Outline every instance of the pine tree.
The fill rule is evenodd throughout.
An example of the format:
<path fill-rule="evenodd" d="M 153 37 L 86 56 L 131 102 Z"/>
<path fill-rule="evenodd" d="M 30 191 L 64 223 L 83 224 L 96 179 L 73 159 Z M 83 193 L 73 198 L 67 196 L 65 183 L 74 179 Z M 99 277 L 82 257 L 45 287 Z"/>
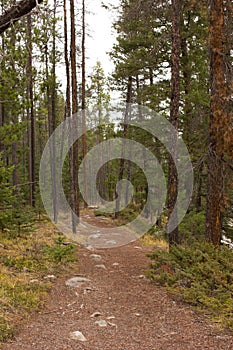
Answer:
<path fill-rule="evenodd" d="M 174 127 L 177 134 L 173 136 L 172 145 L 173 158 L 169 154 L 168 177 L 168 198 L 167 202 L 168 212 L 168 220 L 170 220 L 172 214 L 174 218 L 172 224 L 176 225 L 169 234 L 169 244 L 178 244 L 179 240 L 177 210 L 175 207 L 175 205 L 178 193 L 178 181 L 175 163 L 174 161 L 178 159 L 177 147 L 178 143 L 179 116 L 180 94 L 180 62 L 181 40 L 181 35 L 180 31 L 181 25 L 181 5 L 180 0 L 172 0 L 172 53 L 171 80 L 171 94 L 170 117 L 170 122 Z M 167 228 L 170 230 L 170 227 Z"/>
<path fill-rule="evenodd" d="M 224 145 L 224 137 L 225 123 L 227 119 L 225 104 L 227 90 L 226 88 L 225 53 L 224 16 L 224 4 L 223 0 L 212 0 L 209 5 L 210 17 L 209 31 L 210 35 L 210 84 L 211 96 L 209 134 L 208 161 L 208 188 L 207 197 L 206 220 L 206 237 L 216 246 L 220 246 L 223 214 L 223 188 L 224 182 L 223 167 Z"/>

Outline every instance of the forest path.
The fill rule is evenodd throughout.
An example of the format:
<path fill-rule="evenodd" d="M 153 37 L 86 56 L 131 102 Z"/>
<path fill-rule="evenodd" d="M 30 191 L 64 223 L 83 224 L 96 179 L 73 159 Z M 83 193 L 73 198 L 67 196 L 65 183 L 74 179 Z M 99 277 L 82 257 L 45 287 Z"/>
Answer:
<path fill-rule="evenodd" d="M 154 284 L 143 276 L 150 261 L 146 254 L 151 251 L 151 247 L 145 247 L 139 241 L 121 247 L 109 249 L 100 249 L 93 251 L 83 248 L 79 248 L 78 276 L 71 270 L 69 275 L 57 279 L 44 309 L 32 317 L 29 323 L 24 326 L 16 339 L 3 345 L 2 349 L 9 350 L 72 350 L 173 350 L 222 350 L 233 349 L 233 335 L 218 331 L 201 318 L 196 315 L 188 306 L 175 302 L 169 297 L 164 289 Z M 71 278 L 77 278 L 71 282 L 76 282 L 79 277 L 84 277 L 89 280 L 72 287 L 67 285 L 67 281 Z M 83 335 L 87 341 L 82 341 L 77 338 Z M 73 333 L 78 331 L 82 333 Z"/>

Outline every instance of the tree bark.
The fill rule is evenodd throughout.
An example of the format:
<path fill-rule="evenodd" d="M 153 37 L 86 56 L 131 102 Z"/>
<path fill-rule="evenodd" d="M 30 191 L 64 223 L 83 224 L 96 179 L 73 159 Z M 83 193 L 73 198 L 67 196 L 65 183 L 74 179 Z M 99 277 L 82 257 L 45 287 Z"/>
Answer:
<path fill-rule="evenodd" d="M 70 7 L 71 29 L 71 50 L 70 54 L 71 58 L 71 71 L 72 99 L 72 103 L 73 127 L 74 135 L 76 135 L 78 126 L 77 123 L 78 101 L 77 98 L 77 83 L 76 60 L 76 40 L 75 21 L 74 0 L 70 0 Z M 76 141 L 73 146 L 73 167 L 74 201 L 74 206 L 73 210 L 77 217 L 77 224 L 79 221 L 80 210 L 79 201 L 79 195 L 78 174 L 79 148 L 78 141 Z"/>
<path fill-rule="evenodd" d="M 27 17 L 27 30 L 28 40 L 27 44 L 28 50 L 27 75 L 28 80 L 27 93 L 28 105 L 27 109 L 28 127 L 28 134 L 29 156 L 29 172 L 30 194 L 30 205 L 34 207 L 35 205 L 35 124 L 34 117 L 33 94 L 33 88 L 32 65 L 32 21 L 30 13 Z"/>
<path fill-rule="evenodd" d="M 85 0 L 82 0 L 82 127 L 82 131 L 83 135 L 82 136 L 83 154 L 83 158 L 85 158 L 87 152 L 86 131 L 86 62 L 85 41 L 86 37 L 85 24 Z M 84 190 L 85 198 L 88 198 L 87 175 L 86 177 L 87 166 L 85 159 L 83 160 L 84 184 Z M 86 208 L 88 205 L 84 199 L 84 207 Z"/>
<path fill-rule="evenodd" d="M 126 103 L 125 120 L 127 120 L 129 116 L 129 105 L 132 101 L 132 90 L 133 80 L 132 76 L 129 76 L 128 81 L 127 92 Z M 123 178 L 123 176 L 125 168 L 125 161 L 124 157 L 125 153 L 124 146 L 124 139 L 123 144 L 121 154 L 120 164 L 118 180 L 120 182 Z M 122 188 L 121 184 L 120 186 L 119 184 L 118 191 L 118 195 L 116 199 L 115 215 L 115 219 L 119 218 L 120 206 L 122 194 L 121 195 Z M 128 130 L 128 124 L 124 124 L 123 129 L 123 139 L 126 138 Z"/>
<path fill-rule="evenodd" d="M 173 0 L 172 3 L 172 50 L 171 75 L 171 92 L 170 115 L 170 122 L 174 127 L 176 129 L 176 133 L 175 137 L 172 141 L 172 149 L 174 157 L 177 158 L 177 145 L 178 137 L 179 115 L 180 91 L 180 63 L 181 41 L 181 35 L 180 31 L 181 21 L 181 5 L 180 0 Z M 178 181 L 176 167 L 174 161 L 169 154 L 168 171 L 168 198 L 167 202 L 168 214 L 168 219 L 170 219 L 171 215 L 174 211 L 176 201 L 178 192 Z M 179 237 L 178 224 L 177 226 L 168 236 L 170 245 L 179 243 Z M 177 218 L 177 213 L 175 213 L 175 214 Z"/>
<path fill-rule="evenodd" d="M 211 0 L 209 3 L 210 18 L 209 29 L 210 55 L 210 91 L 211 95 L 210 110 L 209 135 L 208 162 L 207 160 L 208 176 L 207 201 L 206 218 L 206 238 L 212 242 L 216 246 L 220 245 L 222 225 L 223 203 L 223 194 L 224 178 L 223 173 L 224 165 L 223 161 L 224 149 L 224 134 L 226 119 L 225 101 L 226 95 L 226 83 L 225 79 L 226 75 L 225 52 L 224 42 L 225 44 L 224 27 L 224 5 L 223 0 Z"/>
<path fill-rule="evenodd" d="M 51 75 L 49 69 L 49 59 L 48 40 L 48 36 L 47 39 L 45 47 L 45 68 L 47 84 L 46 92 L 47 94 L 47 109 L 48 127 L 48 131 L 49 137 L 52 135 L 53 131 L 53 123 L 52 118 L 53 120 L 52 95 L 52 91 L 53 87 L 51 83 Z M 50 142 L 49 146 L 50 156 L 50 166 L 51 176 L 52 190 L 53 212 L 53 217 L 55 224 L 57 221 L 58 216 L 57 199 L 56 173 L 55 167 L 56 157 L 54 143 Z M 54 14 L 55 16 L 55 11 Z"/>
<path fill-rule="evenodd" d="M 5 108 L 4 103 L 2 100 L 0 103 L 0 127 L 2 127 L 4 125 L 5 121 Z M 5 50 L 5 38 L 4 33 L 1 38 L 2 42 L 1 43 L 1 49 L 3 58 L 0 64 L 0 68 L 1 70 L 4 69 L 4 64 L 5 64 L 4 60 Z M 4 146 L 0 139 L 0 153 L 4 150 Z M 2 87 L 4 87 L 4 83 L 1 79 L 1 83 Z M 1 154 L 0 155 L 3 158 Z"/>
<path fill-rule="evenodd" d="M 64 54 L 66 70 L 66 101 L 65 114 L 65 118 L 69 118 L 71 117 L 71 95 L 70 90 L 71 86 L 70 81 L 70 68 L 68 52 L 68 35 L 67 14 L 67 2 L 68 1 L 64 0 L 63 6 L 64 12 Z M 73 174 L 72 168 L 73 170 L 73 153 L 71 148 L 69 151 L 69 164 L 70 186 L 71 207 L 74 211 L 74 189 Z M 75 234 L 76 230 L 76 223 L 74 213 L 72 210 L 72 218 L 71 216 L 72 224 L 72 230 Z M 71 135 L 72 129 L 71 120 L 69 119 L 69 136 L 71 139 Z"/>
<path fill-rule="evenodd" d="M 2 33 L 21 18 L 22 17 L 26 15 L 39 4 L 43 2 L 43 0 L 22 0 L 11 7 L 0 16 L 0 34 Z"/>

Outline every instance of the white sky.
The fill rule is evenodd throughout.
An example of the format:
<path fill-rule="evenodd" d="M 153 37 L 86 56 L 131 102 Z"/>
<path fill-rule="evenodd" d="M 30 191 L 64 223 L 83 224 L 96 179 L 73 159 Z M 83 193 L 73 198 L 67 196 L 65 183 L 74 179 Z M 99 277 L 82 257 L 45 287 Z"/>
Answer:
<path fill-rule="evenodd" d="M 114 42 L 115 35 L 114 30 L 112 27 L 112 24 L 114 20 L 114 14 L 109 11 L 105 9 L 101 6 L 102 0 L 87 0 L 87 12 L 89 11 L 86 16 L 86 20 L 88 27 L 87 31 L 89 35 L 86 40 L 87 60 L 87 66 L 88 72 L 94 66 L 97 60 L 101 61 L 101 62 L 106 74 L 111 72 L 114 67 L 111 61 L 107 52 L 110 51 Z M 119 3 L 119 0 L 107 0 L 108 5 L 110 3 L 116 5 Z M 106 1 L 102 2 L 106 3 Z"/>
<path fill-rule="evenodd" d="M 96 63 L 98 59 L 101 63 L 106 75 L 110 74 L 113 71 L 114 67 L 107 52 L 111 51 L 116 35 L 112 25 L 114 21 L 114 16 L 116 19 L 117 13 L 116 15 L 111 11 L 104 9 L 101 5 L 102 2 L 107 5 L 112 4 L 116 7 L 118 5 L 120 0 L 86 0 L 86 23 L 87 27 L 86 32 L 86 75 L 88 76 L 92 71 L 93 67 Z M 64 80 L 65 74 L 65 67 L 63 63 L 57 67 L 57 74 L 58 78 L 62 85 L 61 90 L 65 92 L 66 86 L 66 81 Z M 81 4 L 81 0 L 76 0 L 75 3 L 80 12 Z M 80 23 L 79 24 L 76 19 L 76 27 L 77 25 L 76 33 L 80 32 L 81 28 Z M 69 14 L 69 7 L 68 12 Z M 62 15 L 62 8 L 61 13 Z"/>

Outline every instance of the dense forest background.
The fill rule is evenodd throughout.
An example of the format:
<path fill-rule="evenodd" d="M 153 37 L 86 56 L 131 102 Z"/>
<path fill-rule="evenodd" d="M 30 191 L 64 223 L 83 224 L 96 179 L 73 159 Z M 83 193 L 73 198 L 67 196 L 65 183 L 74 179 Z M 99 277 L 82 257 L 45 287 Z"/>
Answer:
<path fill-rule="evenodd" d="M 219 246 L 223 234 L 232 239 L 233 207 L 233 170 L 232 100 L 233 76 L 232 71 L 233 49 L 233 6 L 230 0 L 201 1 L 163 0 L 154 1 L 126 0 L 120 1 L 114 25 L 117 37 L 110 54 L 115 66 L 113 74 L 107 78 L 99 61 L 90 73 L 86 71 L 85 41 L 87 36 L 85 14 L 88 9 L 84 1 L 65 1 L 44 1 L 31 12 L 19 17 L 12 12 L 5 27 L 1 24 L 0 133 L 0 230 L 19 231 L 44 211 L 40 196 L 39 183 L 39 166 L 45 144 L 55 129 L 62 121 L 78 111 L 99 106 L 100 114 L 110 108 L 110 96 L 117 91 L 122 101 L 148 107 L 161 114 L 173 124 L 177 131 L 177 135 L 182 135 L 192 158 L 195 180 L 191 205 L 183 223 L 167 237 L 171 244 L 181 242 L 189 236 L 202 236 Z M 64 182 L 67 196 L 75 213 L 79 215 L 80 210 L 87 205 L 79 193 L 76 173 L 81 161 L 94 144 L 122 135 L 145 144 L 159 159 L 168 180 L 168 195 L 166 209 L 155 225 L 161 230 L 172 212 L 177 194 L 177 174 L 173 162 L 160 142 L 152 140 L 151 135 L 119 125 L 117 129 L 111 126 L 105 112 L 106 127 L 98 128 L 75 143 L 65 163 Z M 107 200 L 113 200 L 117 181 L 126 178 L 134 184 L 133 202 L 123 211 L 115 214 L 113 218 L 129 220 L 142 209 L 148 190 L 142 171 L 129 161 L 115 160 L 100 169 L 98 181 L 99 192 Z M 15 9 L 19 3 L 9 0 L 1 0 L 1 23 L 5 22 L 7 9 Z M 61 79 L 66 85 L 66 91 L 64 95 L 58 70 L 63 65 L 67 75 Z M 95 123 L 83 114 L 83 125 Z M 110 12 L 115 9 L 105 5 Z M 51 194 L 56 197 L 56 187 Z M 75 232 L 76 221 L 72 225 Z"/>

